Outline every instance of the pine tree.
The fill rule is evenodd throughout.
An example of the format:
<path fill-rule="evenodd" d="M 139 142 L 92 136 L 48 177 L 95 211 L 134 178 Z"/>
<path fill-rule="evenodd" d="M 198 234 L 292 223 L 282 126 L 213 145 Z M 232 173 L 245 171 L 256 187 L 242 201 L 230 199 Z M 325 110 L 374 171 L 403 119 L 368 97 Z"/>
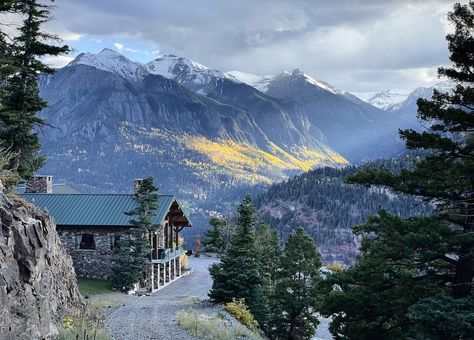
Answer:
<path fill-rule="evenodd" d="M 454 266 L 455 272 L 451 280 L 454 296 L 459 298 L 468 296 L 471 290 L 474 273 L 474 195 L 474 90 L 474 59 L 471 54 L 474 49 L 474 2 L 472 1 L 467 5 L 456 4 L 453 11 L 447 16 L 454 25 L 456 32 L 447 36 L 451 54 L 450 59 L 454 64 L 452 68 L 439 68 L 439 75 L 448 77 L 457 84 L 451 93 L 442 93 L 435 90 L 431 100 L 422 99 L 418 100 L 418 117 L 422 120 L 433 123 L 428 131 L 418 132 L 411 130 L 402 131 L 401 136 L 405 140 L 407 148 L 425 150 L 429 153 L 426 158 L 416 163 L 414 170 L 404 170 L 398 175 L 382 170 L 367 168 L 352 178 L 352 182 L 368 184 L 384 185 L 402 193 L 421 196 L 436 204 L 438 214 L 444 220 L 458 227 L 458 248 L 455 252 L 457 260 L 445 258 L 446 264 Z"/>
<path fill-rule="evenodd" d="M 427 155 L 415 163 L 412 168 L 393 173 L 385 169 L 366 168 L 350 178 L 350 182 L 371 185 L 382 185 L 404 194 L 420 196 L 436 205 L 436 215 L 432 218 L 410 218 L 405 220 L 380 212 L 378 217 L 371 218 L 367 224 L 354 229 L 364 237 L 359 261 L 356 266 L 329 279 L 326 288 L 326 294 L 333 283 L 338 283 L 343 291 L 330 293 L 320 309 L 327 315 L 334 315 L 331 327 L 334 335 L 339 338 L 385 338 L 392 339 L 407 338 L 440 339 L 443 334 L 449 338 L 463 339 L 472 338 L 474 334 L 474 315 L 465 311 L 473 306 L 474 244 L 474 111 L 474 1 L 466 5 L 454 4 L 454 10 L 447 16 L 456 30 L 447 36 L 452 68 L 439 68 L 439 75 L 449 77 L 455 85 L 451 94 L 435 91 L 431 100 L 422 99 L 418 100 L 418 118 L 432 125 L 428 130 L 421 132 L 410 130 L 400 131 L 408 149 L 421 151 Z M 456 331 L 450 334 L 452 327 L 446 323 L 456 324 Z"/>
<path fill-rule="evenodd" d="M 257 229 L 256 236 L 257 257 L 259 261 L 259 274 L 262 279 L 261 291 L 262 293 L 261 313 L 260 328 L 267 333 L 270 314 L 270 302 L 273 296 L 276 285 L 276 277 L 278 270 L 278 265 L 280 258 L 281 250 L 278 232 L 270 227 L 268 224 L 263 224 Z"/>
<path fill-rule="evenodd" d="M 442 270 L 447 269 L 440 260 L 450 249 L 450 241 L 455 234 L 447 224 L 435 218 L 427 217 L 412 217 L 406 219 L 391 215 L 381 209 L 378 216 L 371 216 L 367 223 L 353 228 L 356 235 L 372 235 L 363 239 L 360 249 L 361 253 L 357 264 L 344 271 L 335 273 L 320 283 L 321 301 L 324 301 L 318 308 L 325 316 L 332 316 L 331 331 L 336 338 L 347 339 L 357 338 L 362 339 L 398 339 L 407 338 L 416 325 L 411 318 L 411 308 L 424 299 L 443 293 L 443 288 L 439 284 L 449 272 L 440 275 Z M 339 289 L 332 291 L 336 285 Z"/>
<path fill-rule="evenodd" d="M 271 303 L 271 317 L 269 333 L 272 338 L 279 339 L 311 339 L 314 335 L 319 322 L 316 316 L 316 307 L 315 288 L 319 278 L 319 271 L 322 263 L 320 255 L 313 241 L 309 236 L 305 234 L 304 230 L 300 227 L 293 234 L 289 236 L 283 250 L 279 263 L 279 267 L 276 279 L 276 286 Z"/>
<path fill-rule="evenodd" d="M 124 234 L 119 241 L 119 245 L 114 254 L 113 259 L 113 276 L 112 280 L 115 288 L 129 290 L 142 278 L 149 261 L 150 251 L 150 236 L 157 227 L 152 221 L 158 209 L 159 198 L 156 192 L 159 189 L 154 185 L 152 177 L 148 177 L 142 181 L 134 195 L 134 199 L 136 203 L 136 208 L 124 214 L 134 217 L 130 221 L 131 226 Z"/>
<path fill-rule="evenodd" d="M 57 37 L 42 31 L 40 26 L 50 19 L 50 6 L 41 4 L 36 0 L 6 1 L 0 9 L 4 11 L 12 11 L 25 17 L 22 25 L 19 29 L 19 34 L 8 47 L 0 52 L 2 61 L 8 61 L 8 67 L 3 65 L 2 70 L 8 69 L 7 80 L 2 86 L 0 102 L 0 121 L 3 128 L 0 139 L 1 146 L 11 152 L 12 158 L 8 168 L 25 178 L 29 177 L 45 163 L 45 157 L 38 155 L 40 148 L 38 133 L 34 128 L 43 126 L 47 123 L 36 114 L 48 105 L 39 95 L 38 79 L 41 74 L 51 74 L 54 70 L 41 61 L 41 57 L 48 55 L 55 56 L 66 52 L 70 49 L 66 46 L 49 45 L 46 41 L 59 40 Z M 5 40 L 3 35 L 3 43 L 5 46 Z"/>
<path fill-rule="evenodd" d="M 205 236 L 202 242 L 207 252 L 211 252 L 221 254 L 224 252 L 225 242 L 223 233 L 223 229 L 227 222 L 223 219 L 213 216 L 209 221 L 210 228 L 205 231 Z"/>
<path fill-rule="evenodd" d="M 223 255 L 220 262 L 210 267 L 210 273 L 213 279 L 213 284 L 209 296 L 212 301 L 219 302 L 230 302 L 233 298 L 238 299 L 244 299 L 250 310 L 258 321 L 261 316 L 260 314 L 262 301 L 261 296 L 261 286 L 262 280 L 259 274 L 259 262 L 257 258 L 257 251 L 255 243 L 255 227 L 256 223 L 255 208 L 250 196 L 246 196 L 238 208 L 238 215 L 237 229 L 232 239 L 228 252 Z"/>

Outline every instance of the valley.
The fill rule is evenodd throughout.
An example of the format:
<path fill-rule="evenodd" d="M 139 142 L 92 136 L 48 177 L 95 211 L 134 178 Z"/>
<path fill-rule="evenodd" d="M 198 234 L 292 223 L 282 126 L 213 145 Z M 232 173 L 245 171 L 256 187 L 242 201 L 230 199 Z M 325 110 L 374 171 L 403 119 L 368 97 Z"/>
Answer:
<path fill-rule="evenodd" d="M 193 234 L 202 233 L 211 214 L 224 214 L 232 210 L 239 199 L 247 193 L 258 195 L 270 185 L 315 168 L 328 167 L 337 168 L 398 154 L 403 147 L 395 131 L 406 122 L 395 112 L 382 110 L 322 81 L 316 80 L 300 70 L 262 77 L 235 72 L 225 73 L 205 66 L 183 57 L 165 55 L 145 64 L 135 63 L 114 50 L 106 49 L 97 54 L 83 53 L 51 76 L 40 78 L 40 91 L 49 106 L 39 114 L 54 128 L 46 128 L 41 138 L 43 153 L 48 155 L 48 161 L 41 173 L 54 176 L 56 182 L 67 183 L 82 192 L 128 193 L 133 178 L 153 176 L 162 193 L 175 192 L 189 211 L 195 224 Z M 349 222 L 340 230 L 341 238 L 351 239 Z M 344 254 L 353 259 L 354 244 Z M 189 248 L 195 235 L 187 235 Z M 317 240 L 326 244 L 325 236 L 317 236 Z M 310 215 L 306 223 L 313 225 Z"/>

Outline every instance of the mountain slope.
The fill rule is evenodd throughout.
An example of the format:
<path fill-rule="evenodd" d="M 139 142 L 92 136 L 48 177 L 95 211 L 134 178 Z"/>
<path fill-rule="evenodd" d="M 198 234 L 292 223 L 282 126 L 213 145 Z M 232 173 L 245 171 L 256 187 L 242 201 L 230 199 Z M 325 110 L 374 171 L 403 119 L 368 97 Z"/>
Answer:
<path fill-rule="evenodd" d="M 397 122 L 393 116 L 368 104 L 349 97 L 335 90 L 325 83 L 314 80 L 299 70 L 295 70 L 291 73 L 284 73 L 276 77 L 268 86 L 267 94 L 281 100 L 282 105 L 291 113 L 293 120 L 305 122 L 301 127 L 309 132 L 313 136 L 318 136 L 322 133 L 323 141 L 353 162 L 359 162 L 395 154 L 400 150 L 401 144 L 398 140 L 397 131 Z"/>
<path fill-rule="evenodd" d="M 402 145 L 398 138 L 398 119 L 371 105 L 351 94 L 334 88 L 326 82 L 314 79 L 298 69 L 291 72 L 284 72 L 275 76 L 258 76 L 234 71 L 226 73 L 227 76 L 252 86 L 278 101 L 290 115 L 298 130 L 329 145 L 352 162 L 357 163 L 381 157 L 393 156 L 402 150 Z"/>
<path fill-rule="evenodd" d="M 418 201 L 412 197 L 396 195 L 383 188 L 367 188 L 361 185 L 353 185 L 345 184 L 344 180 L 348 175 L 358 170 L 355 166 L 338 169 L 330 168 L 320 168 L 294 177 L 285 182 L 270 186 L 268 190 L 257 197 L 256 202 L 258 214 L 263 220 L 279 230 L 281 236 L 284 240 L 297 226 L 303 226 L 309 234 L 313 237 L 321 251 L 325 264 L 337 261 L 347 264 L 353 263 L 358 253 L 359 241 L 352 233 L 351 227 L 366 221 L 368 216 L 376 213 L 381 206 L 393 214 L 404 216 L 429 214 L 433 209 L 429 206 L 418 205 Z M 377 162 L 376 165 L 382 165 L 386 168 L 396 171 L 409 165 L 411 161 L 409 156 L 403 158 Z"/>
<path fill-rule="evenodd" d="M 152 175 L 162 191 L 175 193 L 187 203 L 192 202 L 192 218 L 202 226 L 210 210 L 226 210 L 228 205 L 245 192 L 318 166 L 337 166 L 348 163 L 345 159 L 323 143 L 301 132 L 295 127 L 288 112 L 273 99 L 247 85 L 211 75 L 218 81 L 207 87 L 208 95 L 202 95 L 188 83 L 151 73 L 139 65 L 108 51 L 94 55 L 81 55 L 72 63 L 40 81 L 41 95 L 50 105 L 41 114 L 49 123 L 59 129 L 48 129 L 42 139 L 43 153 L 48 155 L 48 163 L 42 171 L 73 185 L 83 191 L 129 192 L 131 179 Z"/>

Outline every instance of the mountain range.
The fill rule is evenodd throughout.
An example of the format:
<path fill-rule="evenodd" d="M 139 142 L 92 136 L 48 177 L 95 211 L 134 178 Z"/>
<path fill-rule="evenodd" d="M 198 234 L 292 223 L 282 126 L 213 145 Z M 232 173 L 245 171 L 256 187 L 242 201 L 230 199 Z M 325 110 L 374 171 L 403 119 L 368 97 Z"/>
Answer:
<path fill-rule="evenodd" d="M 331 85 L 314 79 L 298 69 L 273 76 L 259 77 L 236 72 L 225 73 L 202 65 L 187 58 L 170 55 L 161 56 L 146 64 L 134 62 L 110 48 L 96 54 L 84 53 L 77 56 L 73 61 L 50 76 L 40 78 L 40 93 L 49 105 L 41 114 L 53 128 L 46 131 L 42 137 L 43 151 L 48 157 L 48 163 L 42 171 L 85 191 L 130 192 L 132 178 L 152 175 L 162 191 L 177 193 L 202 225 L 212 211 L 224 211 L 246 192 L 255 192 L 271 183 L 280 181 L 290 176 L 322 166 L 338 167 L 396 154 L 403 148 L 397 136 L 397 130 L 403 123 L 396 113 L 383 110 L 363 101 L 351 94 L 334 89 Z"/>

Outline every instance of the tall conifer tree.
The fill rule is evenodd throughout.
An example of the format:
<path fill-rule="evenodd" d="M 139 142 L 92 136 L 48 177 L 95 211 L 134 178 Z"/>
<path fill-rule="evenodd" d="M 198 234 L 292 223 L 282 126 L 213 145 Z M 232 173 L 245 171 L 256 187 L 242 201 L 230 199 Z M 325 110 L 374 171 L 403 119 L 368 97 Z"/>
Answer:
<path fill-rule="evenodd" d="M 232 239 L 228 252 L 222 256 L 220 263 L 213 265 L 210 269 L 210 273 L 213 279 L 213 284 L 209 296 L 212 301 L 219 302 L 230 302 L 234 298 L 238 299 L 243 298 L 257 320 L 261 320 L 261 309 L 262 305 L 261 292 L 261 286 L 262 280 L 259 274 L 259 264 L 255 242 L 255 227 L 256 223 L 255 208 L 250 196 L 246 196 L 238 208 L 238 224 L 237 229 Z"/>
<path fill-rule="evenodd" d="M 226 224 L 225 220 L 215 216 L 213 216 L 209 221 L 210 228 L 205 231 L 205 236 L 202 242 L 204 246 L 206 251 L 209 252 L 221 254 L 224 252 L 225 242 L 223 233 L 223 229 Z"/>
<path fill-rule="evenodd" d="M 57 46 L 49 43 L 60 40 L 57 37 L 41 30 L 41 26 L 50 19 L 50 6 L 42 3 L 38 0 L 18 0 L 14 1 L 6 1 L 0 9 L 14 12 L 24 17 L 23 23 L 19 30 L 19 34 L 13 38 L 13 42 L 6 49 L 2 49 L 0 59 L 8 61 L 11 74 L 7 75 L 6 83 L 2 84 L 0 114 L 0 121 L 3 128 L 0 138 L 1 146 L 9 150 L 12 156 L 8 169 L 17 172 L 23 177 L 28 178 L 44 164 L 45 157 L 38 155 L 40 147 L 38 132 L 33 129 L 45 125 L 45 121 L 36 114 L 48 105 L 39 95 L 38 80 L 41 74 L 51 74 L 54 70 L 41 61 L 41 57 L 61 55 L 70 49 L 66 46 Z"/>
<path fill-rule="evenodd" d="M 256 239 L 257 257 L 259 261 L 259 273 L 262 280 L 261 290 L 262 292 L 261 315 L 260 326 L 266 333 L 268 330 L 268 324 L 270 316 L 270 306 L 276 286 L 276 279 L 278 271 L 278 265 L 281 254 L 281 250 L 278 232 L 266 224 L 261 224 L 257 230 L 256 235 Z"/>
<path fill-rule="evenodd" d="M 269 333 L 272 338 L 279 339 L 310 339 L 314 336 L 316 328 L 319 323 L 316 313 L 316 299 L 314 294 L 316 285 L 319 279 L 319 271 L 322 263 L 320 254 L 316 248 L 314 241 L 304 232 L 303 228 L 299 227 L 287 240 L 280 258 L 275 287 L 271 304 L 271 316 Z"/>
<path fill-rule="evenodd" d="M 375 338 L 466 339 L 474 337 L 474 298 L 472 289 L 474 272 L 474 33 L 474 1 L 466 5 L 456 4 L 448 17 L 455 31 L 447 36 L 452 68 L 439 68 L 439 75 L 448 77 L 454 84 L 453 91 L 448 93 L 435 91 L 431 100 L 418 99 L 418 118 L 432 125 L 428 130 L 420 132 L 412 130 L 401 131 L 401 137 L 405 140 L 407 149 L 421 150 L 428 156 L 414 163 L 414 168 L 404 170 L 396 174 L 386 170 L 367 167 L 348 180 L 353 183 L 387 186 L 397 192 L 422 197 L 436 206 L 436 215 L 431 218 L 416 218 L 402 219 L 388 215 L 383 209 L 378 216 L 371 218 L 367 224 L 357 227 L 355 231 L 364 236 L 359 262 L 347 271 L 331 277 L 326 283 L 326 299 L 321 309 L 325 314 L 333 316 L 332 331 L 337 338 Z M 341 289 L 328 294 L 336 282 Z"/>
<path fill-rule="evenodd" d="M 113 273 L 113 283 L 115 288 L 128 290 L 143 277 L 144 272 L 149 262 L 150 248 L 150 236 L 157 227 L 152 221 L 155 216 L 159 206 L 159 198 L 156 192 L 159 189 L 154 185 L 152 176 L 143 180 L 134 194 L 134 199 L 136 203 L 136 207 L 132 210 L 124 214 L 133 217 L 130 221 L 132 227 L 126 231 L 119 241 L 119 245 L 113 256 L 114 264 L 112 269 Z"/>

